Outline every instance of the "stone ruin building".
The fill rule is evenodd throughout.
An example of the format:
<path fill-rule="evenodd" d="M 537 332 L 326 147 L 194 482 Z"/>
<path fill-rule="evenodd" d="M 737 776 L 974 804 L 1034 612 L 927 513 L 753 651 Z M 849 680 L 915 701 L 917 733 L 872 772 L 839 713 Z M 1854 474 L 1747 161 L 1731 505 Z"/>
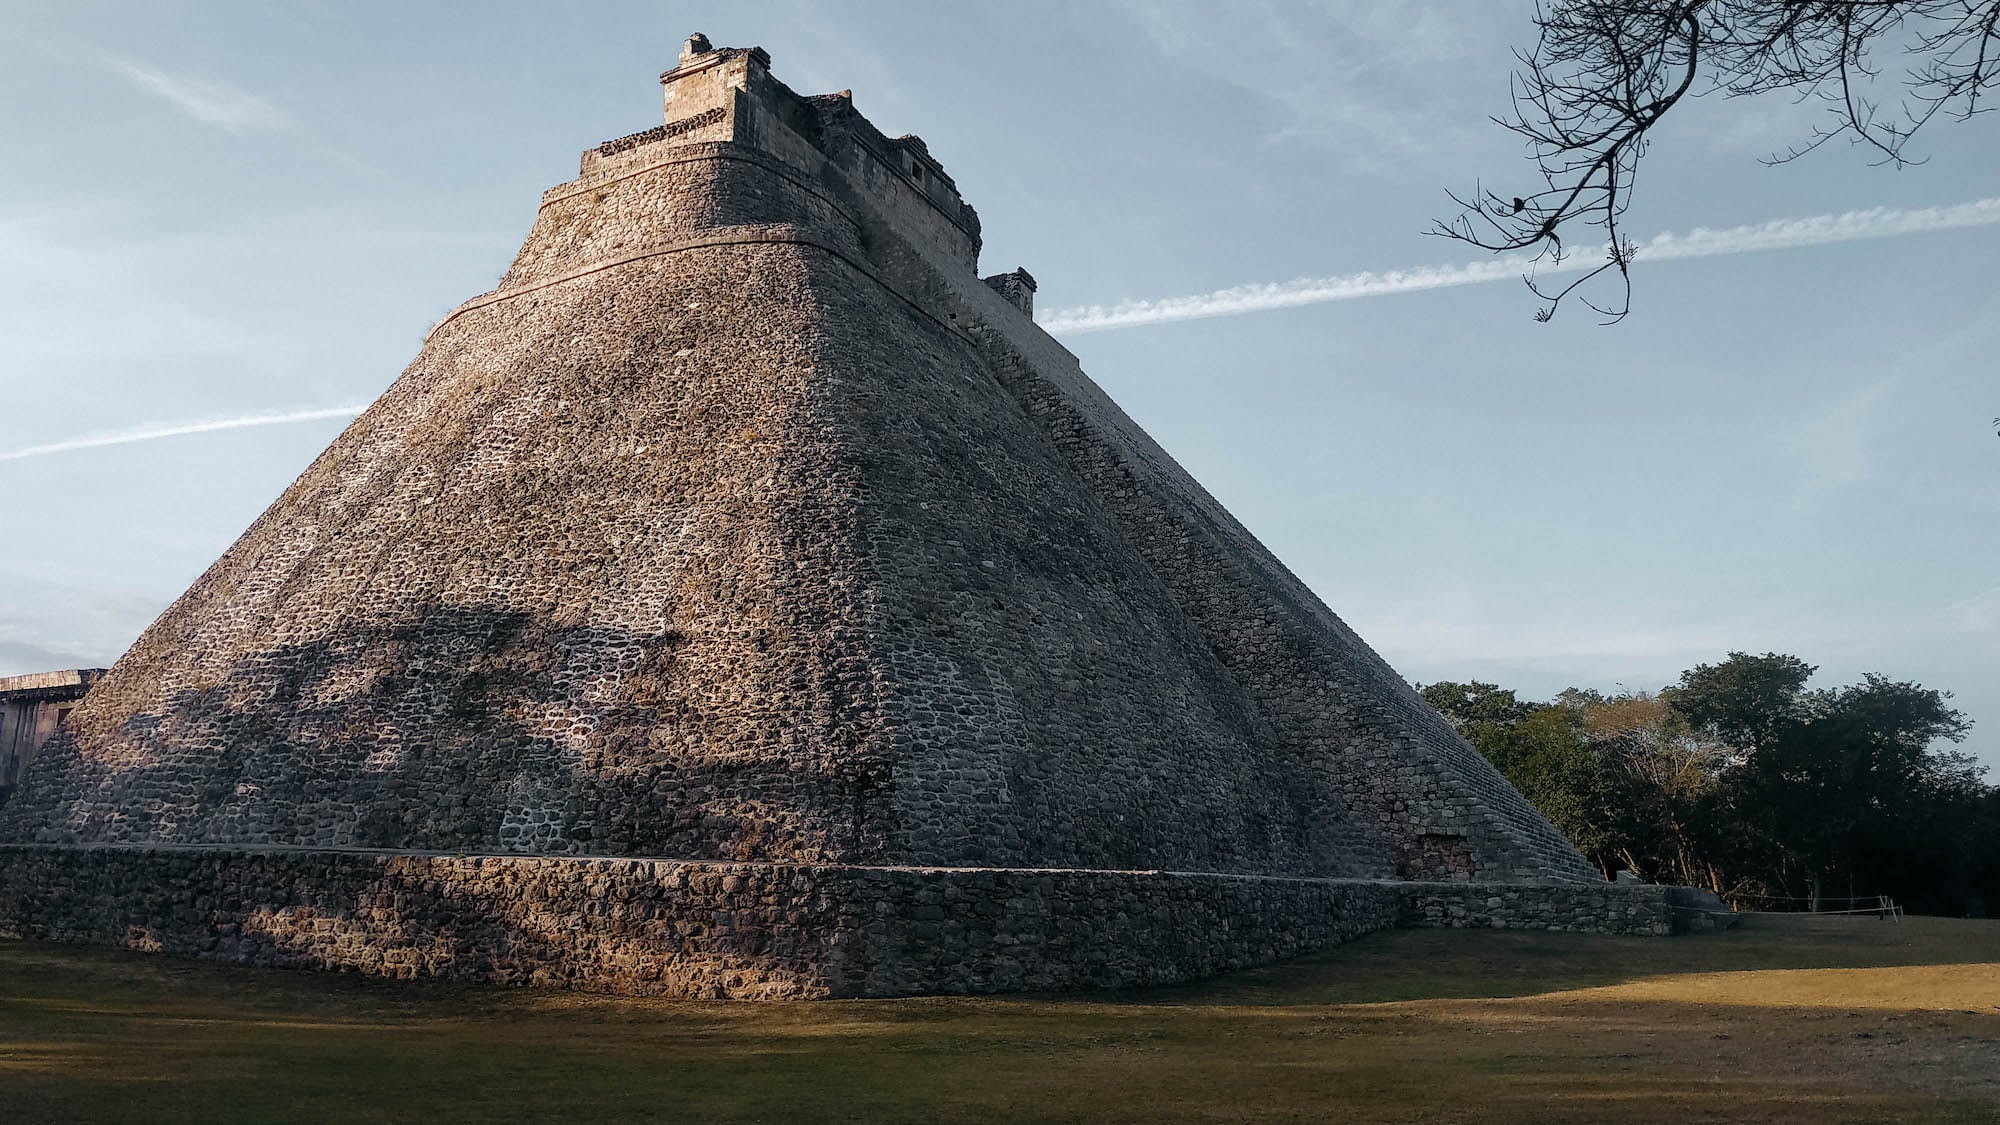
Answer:
<path fill-rule="evenodd" d="M 775 78 L 763 49 L 714 48 L 697 35 L 664 78 L 665 123 L 584 151 L 578 178 L 550 189 L 500 286 L 449 313 L 405 372 L 105 674 L 0 813 L 0 931 L 237 960 L 687 996 L 818 997 L 1110 986 L 1177 980 L 1285 957 L 1394 925 L 1526 926 L 1645 933 L 1670 929 L 1677 889 L 1610 885 L 1375 653 L 1091 382 L 1030 316 L 1035 281 L 1023 270 L 979 278 L 980 219 L 921 138 L 881 133 L 844 93 L 801 97 Z"/>
<path fill-rule="evenodd" d="M 71 712 L 106 669 L 86 668 L 0 677 L 0 803 L 4 803 L 15 789 L 26 766 L 60 726 L 66 723 Z"/>

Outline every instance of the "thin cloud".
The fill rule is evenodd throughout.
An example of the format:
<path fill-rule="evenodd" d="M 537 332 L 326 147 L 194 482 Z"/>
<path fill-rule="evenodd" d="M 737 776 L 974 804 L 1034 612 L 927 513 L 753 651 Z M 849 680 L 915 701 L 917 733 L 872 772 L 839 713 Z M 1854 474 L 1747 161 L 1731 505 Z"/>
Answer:
<path fill-rule="evenodd" d="M 1898 393 L 1900 378 L 1887 378 L 1841 395 L 1777 435 L 1775 446 L 1800 469 L 1799 500 L 1830 498 L 1874 476 L 1873 455 L 1877 430 L 1892 396 Z"/>
<path fill-rule="evenodd" d="M 189 118 L 233 132 L 281 128 L 290 123 L 285 114 L 256 95 L 216 80 L 171 74 L 115 55 L 104 55 L 103 63 L 140 90 L 157 98 Z"/>
<path fill-rule="evenodd" d="M 1050 333 L 1074 333 L 1223 316 L 1398 293 L 1515 280 L 1532 270 L 1542 275 L 1582 271 L 1600 264 L 1603 259 L 1577 253 L 1561 263 L 1535 263 L 1525 256 L 1506 256 L 1461 264 L 1240 286 L 1204 294 L 1053 310 L 1040 321 Z M 1988 225 L 2000 224 L 2000 197 L 1991 197 L 1954 205 L 1919 209 L 1875 208 L 1718 229 L 1697 228 L 1685 234 L 1663 233 L 1635 246 L 1640 261 L 1688 259 L 1829 244 Z"/>
<path fill-rule="evenodd" d="M 1957 628 L 1966 632 L 1992 634 L 1996 639 L 2000 639 L 2000 586 L 1995 586 L 1951 606 L 1949 612 Z"/>
<path fill-rule="evenodd" d="M 88 449 L 136 443 L 192 434 L 339 418 L 351 418 L 365 409 L 365 404 L 311 410 L 249 416 L 145 427 L 82 436 L 62 441 L 0 452 L 0 461 L 11 461 Z"/>
<path fill-rule="evenodd" d="M 1237 97 L 1268 103 L 1273 125 L 1262 140 L 1269 145 L 1311 145 L 1351 168 L 1374 175 L 1394 166 L 1396 158 L 1451 147 L 1467 133 L 1460 123 L 1483 121 L 1484 113 L 1466 90 L 1444 90 L 1435 77 L 1486 50 L 1509 26 L 1507 14 L 1448 0 L 1373 0 L 1366 4 L 1339 3 L 1301 4 L 1293 0 L 1241 0 L 1228 6 L 1227 20 L 1218 21 L 1215 4 L 1206 0 L 1119 0 L 1114 4 L 1166 60 Z M 1264 66 L 1245 68 L 1229 45 L 1254 42 Z"/>

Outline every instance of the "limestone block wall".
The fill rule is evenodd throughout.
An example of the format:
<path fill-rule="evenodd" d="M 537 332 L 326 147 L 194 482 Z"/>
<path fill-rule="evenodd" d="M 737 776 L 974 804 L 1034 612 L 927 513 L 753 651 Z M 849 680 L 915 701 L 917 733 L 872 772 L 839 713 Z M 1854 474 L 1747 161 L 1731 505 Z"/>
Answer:
<path fill-rule="evenodd" d="M 292 849 L 0 847 L 0 936 L 106 944 L 248 964 L 346 970 L 402 979 L 429 977 L 693 998 L 784 999 L 1122 987 L 1175 982 L 1314 951 L 1393 925 L 1508 927 L 1641 934 L 1667 933 L 1673 922 L 1665 888 L 1548 889 L 1139 872 L 858 868 L 591 858 L 427 855 Z"/>
<path fill-rule="evenodd" d="M 1296 765 L 1315 775 L 1319 797 L 1309 830 L 1309 869 L 1319 873 L 1596 878 L 1575 852 L 1368 647 L 1074 369 L 1074 360 L 1034 328 L 981 308 L 963 292 L 955 250 L 932 229 L 915 229 L 903 197 L 872 179 L 893 162 L 878 157 L 888 143 L 841 98 L 815 99 L 819 121 L 802 121 L 786 90 L 765 88 L 736 112 L 743 134 L 807 164 L 834 153 L 812 178 L 841 194 L 881 274 L 922 305 L 956 306 L 991 342 L 983 359 L 1029 411 L 1176 592 L 1179 606 L 1200 623 L 1206 639 L 1258 701 L 1259 718 L 1289 743 Z M 879 158 L 856 164 L 839 147 L 849 142 Z M 808 157 L 794 130 L 810 134 L 819 151 Z"/>
<path fill-rule="evenodd" d="M 733 140 L 678 134 L 608 146 L 576 182 L 551 191 L 502 288 L 449 316 L 408 370 L 131 649 L 0 819 L 0 840 L 401 848 L 792 863 L 1162 869 L 1278 875 L 1488 879 L 1595 878 L 1595 873 L 1373 653 L 1075 368 L 1074 360 L 969 268 L 977 225 L 919 141 L 884 139 L 842 99 L 796 99 L 744 57 L 740 74 L 712 90 Z"/>
<path fill-rule="evenodd" d="M 768 860 L 1297 872 L 1304 869 L 1305 795 L 1158 577 L 981 366 L 967 334 L 901 300 L 844 259 L 805 243 L 704 247 L 627 264 L 462 313 L 440 329 L 412 369 L 132 648 L 81 718 L 64 759 L 0 823 L 9 838 L 97 842 L 242 843 Z"/>
<path fill-rule="evenodd" d="M 1226 667 L 1314 783 L 1321 819 L 1313 845 L 1316 872 L 1434 878 L 1455 874 L 1479 878 L 1595 876 L 1567 844 L 1485 763 L 1420 703 L 1400 698 L 1410 690 L 1315 597 L 1272 578 L 1284 573 L 1240 527 L 1214 520 L 1171 490 L 1173 481 L 1114 447 L 1070 399 L 1029 365 L 1004 357 L 997 362 L 1003 378 L 1112 509 Z"/>
<path fill-rule="evenodd" d="M 1647 885 L 1620 885 L 1608 884 L 1552 886 L 1413 882 L 1398 885 L 1398 925 L 1413 928 L 1529 929 L 1568 932 L 1664 936 L 1684 929 L 1703 928 L 1680 919 L 1682 903 L 1676 894 L 1684 888 Z"/>
<path fill-rule="evenodd" d="M 990 375 L 964 332 L 907 304 L 882 304 L 880 290 L 827 263 L 833 274 L 822 290 L 828 383 L 838 386 L 865 489 L 856 508 L 888 642 L 886 714 L 899 735 L 892 792 L 901 828 L 896 851 L 933 864 L 1177 869 L 1277 873 L 1302 871 L 1310 815 L 1298 780 L 1156 573 Z"/>
<path fill-rule="evenodd" d="M 1311 776 L 1310 874 L 1378 877 L 1601 880 L 1599 873 L 1373 651 L 1083 374 L 1072 356 L 990 287 L 963 277 L 913 242 L 875 258 L 893 282 L 949 310 L 954 323 L 973 324 L 984 364 L 1114 518 L 1122 533 L 1174 593 L 1175 604 L 1198 630 L 1295 768 Z"/>
<path fill-rule="evenodd" d="M 819 150 L 844 186 L 901 237 L 949 265 L 954 274 L 975 274 L 981 242 L 980 222 L 974 209 L 960 200 L 955 186 L 942 172 L 921 141 L 914 138 L 890 140 L 856 111 L 851 98 L 839 95 L 809 100 L 818 117 Z M 780 120 L 774 114 L 761 120 L 759 139 L 768 138 L 778 152 L 788 147 L 781 138 L 772 137 Z"/>
<path fill-rule="evenodd" d="M 666 122 L 661 126 L 609 142 L 583 153 L 580 183 L 612 175 L 676 146 L 709 141 L 733 141 L 740 147 L 765 153 L 823 180 L 839 180 L 903 237 L 924 244 L 927 250 L 966 272 L 976 268 L 981 239 L 979 218 L 919 137 L 888 138 L 855 109 L 850 92 L 803 98 L 769 73 L 769 57 L 759 49 L 722 48 L 683 58 L 680 66 L 663 76 Z"/>
<path fill-rule="evenodd" d="M 731 142 L 652 146 L 613 172 L 589 176 L 545 193 L 533 227 L 500 285 L 502 291 L 530 285 L 716 229 L 783 224 L 855 258 L 865 258 L 856 223 L 813 179 L 767 154 Z"/>
<path fill-rule="evenodd" d="M 408 369 L 136 643 L 51 743 L 0 817 L 0 934 L 120 944 L 238 961 L 686 996 L 763 998 L 1109 987 L 1180 980 L 1306 952 L 1393 924 L 1665 933 L 1686 910 L 1672 889 L 1610 886 L 1350 629 L 1141 430 L 1031 320 L 1026 273 L 996 289 L 977 278 L 978 218 L 918 138 L 885 138 L 841 95 L 801 99 L 768 76 L 761 52 L 727 51 L 669 83 L 668 123 L 587 151 L 577 180 L 550 190 L 502 285 L 448 315 Z"/>
<path fill-rule="evenodd" d="M 855 484 L 838 459 L 815 396 L 804 269 L 797 250 L 702 250 L 554 288 L 462 316 L 127 654 L 77 724 L 73 746 L 5 814 L 13 838 L 275 843 L 833 859 L 879 850 L 887 829 L 869 826 L 866 795 L 884 780 L 866 603 L 844 500 Z"/>

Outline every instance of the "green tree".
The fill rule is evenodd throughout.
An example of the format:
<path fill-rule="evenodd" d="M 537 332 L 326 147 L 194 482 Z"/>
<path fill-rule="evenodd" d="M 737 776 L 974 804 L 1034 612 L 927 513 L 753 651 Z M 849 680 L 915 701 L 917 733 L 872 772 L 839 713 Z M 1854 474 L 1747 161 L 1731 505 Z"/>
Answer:
<path fill-rule="evenodd" d="M 1705 887 L 1720 893 L 1728 889 L 1724 863 L 1732 840 L 1720 778 L 1727 760 L 1725 748 L 1702 737 L 1658 695 L 1640 692 L 1611 696 L 1572 687 L 1557 696 L 1559 703 L 1576 711 L 1597 753 L 1619 764 L 1626 778 L 1621 794 L 1628 804 L 1622 812 L 1625 866 L 1652 881 Z"/>
<path fill-rule="evenodd" d="M 1732 832 L 1730 866 L 1785 893 L 1802 890 L 1810 907 L 1817 910 L 1828 886 L 1838 884 L 1850 896 L 1880 892 L 1937 897 L 1938 869 L 1952 866 L 1951 853 L 1966 851 L 1948 839 L 1950 826 L 1964 824 L 1982 786 L 1968 758 L 1931 749 L 1936 742 L 1961 740 L 1970 725 L 1941 692 L 1871 674 L 1858 685 L 1816 692 L 1804 688 L 1815 668 L 1794 655 L 1732 653 L 1722 662 L 1690 669 L 1662 697 L 1694 730 L 1727 748 L 1728 764 L 1720 776 Z"/>
<path fill-rule="evenodd" d="M 1636 805 L 1629 776 L 1616 759 L 1606 756 L 1591 740 L 1579 711 L 1565 706 L 1520 701 L 1513 691 L 1477 681 L 1468 683 L 1440 682 L 1419 690 L 1499 772 L 1608 877 L 1620 866 L 1633 866 L 1629 813 Z"/>
<path fill-rule="evenodd" d="M 1607 876 L 1622 866 L 1653 881 L 1702 886 L 1725 894 L 1797 896 L 1817 910 L 1823 895 L 1891 895 L 1917 911 L 1980 914 L 2000 898 L 2000 789 L 1986 785 L 1972 759 L 1939 744 L 1961 740 L 1971 725 L 1943 692 L 1873 674 L 1843 688 L 1808 690 L 1814 667 L 1795 655 L 1731 653 L 1719 663 L 1697 665 L 1662 692 L 1613 695 L 1573 687 L 1544 704 L 1487 682 L 1443 682 L 1420 688 L 1426 699 Z"/>
<path fill-rule="evenodd" d="M 1760 657 L 1733 651 L 1720 664 L 1702 664 L 1682 673 L 1678 683 L 1660 693 L 1667 704 L 1694 729 L 1712 740 L 1753 752 L 1769 744 L 1806 716 L 1804 686 L 1817 669 L 1796 656 L 1768 653 Z"/>
<path fill-rule="evenodd" d="M 1515 692 L 1490 683 L 1441 681 L 1427 686 L 1418 685 L 1420 694 L 1460 733 L 1477 726 L 1512 726 L 1541 705 L 1519 701 Z"/>
<path fill-rule="evenodd" d="M 1939 818 L 1976 795 L 1981 788 L 1976 770 L 1966 756 L 1931 749 L 1935 742 L 1962 740 L 1971 724 L 1947 703 L 1947 693 L 1870 674 L 1859 685 L 1797 695 L 1783 718 L 1767 724 L 1729 775 L 1738 807 L 1768 845 L 1780 882 L 1802 878 L 1814 910 L 1828 885 L 1838 880 L 1849 896 L 1895 889 L 1903 898 L 1925 890 L 1926 874 L 1948 864 L 1950 844 L 1935 831 L 1953 817 Z"/>

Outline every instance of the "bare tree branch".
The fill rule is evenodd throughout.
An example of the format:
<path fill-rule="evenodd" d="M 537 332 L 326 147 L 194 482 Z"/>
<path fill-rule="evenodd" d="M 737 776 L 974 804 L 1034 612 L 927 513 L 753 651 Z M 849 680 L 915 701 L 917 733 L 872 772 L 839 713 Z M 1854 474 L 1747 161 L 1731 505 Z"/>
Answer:
<path fill-rule="evenodd" d="M 1873 150 L 1876 163 L 1900 167 L 1923 162 L 1908 149 L 1913 137 L 1938 115 L 1961 120 L 1992 110 L 1986 99 L 2000 83 L 2000 0 L 1547 0 L 1536 8 L 1536 47 L 1517 54 L 1510 116 L 1493 120 L 1524 140 L 1541 182 L 1524 194 L 1496 192 L 1477 182 L 1471 194 L 1448 193 L 1460 212 L 1428 232 L 1495 252 L 1532 251 L 1536 265 L 1561 264 L 1585 240 L 1602 248 L 1605 262 L 1557 289 L 1542 285 L 1532 267 L 1525 281 L 1542 303 L 1535 317 L 1546 322 L 1571 295 L 1612 323 L 1630 312 L 1632 248 L 1621 229 L 1636 173 L 1660 119 L 1689 95 L 1754 96 L 1782 91 L 1825 103 L 1829 118 L 1798 144 L 1766 158 L 1767 164 L 1794 161 L 1839 136 Z M 1900 101 L 1887 109 L 1870 95 L 1881 77 L 1874 58 L 1885 51 L 1905 58 Z M 1594 281 L 1616 277 L 1617 299 L 1595 302 L 1582 295 Z"/>

